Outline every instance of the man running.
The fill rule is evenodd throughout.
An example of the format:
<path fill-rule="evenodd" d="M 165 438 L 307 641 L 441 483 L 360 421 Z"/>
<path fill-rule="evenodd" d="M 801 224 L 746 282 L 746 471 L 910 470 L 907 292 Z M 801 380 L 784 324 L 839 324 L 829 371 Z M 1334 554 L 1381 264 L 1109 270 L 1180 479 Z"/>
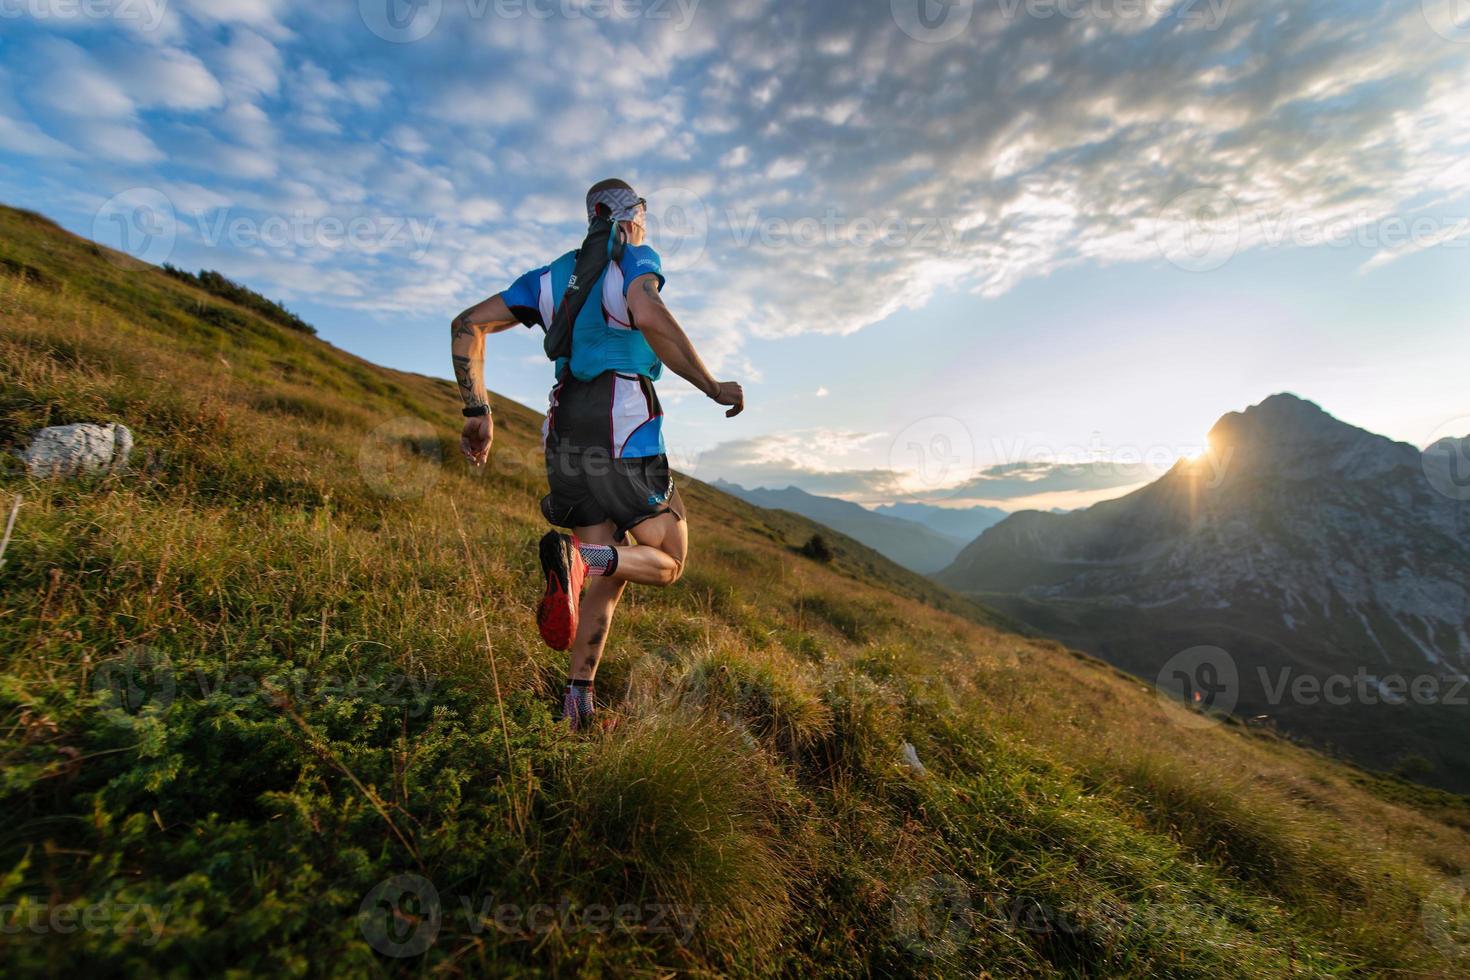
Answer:
<path fill-rule="evenodd" d="M 665 281 L 658 254 L 644 243 L 646 204 L 624 180 L 610 179 L 595 184 L 586 195 L 589 230 L 582 247 L 520 277 L 508 289 L 462 312 L 452 323 L 452 359 L 465 406 L 461 452 L 476 466 L 487 461 L 494 431 L 482 364 L 486 336 L 520 323 L 544 328 L 546 352 L 556 363 L 543 437 L 549 491 L 540 504 L 550 524 L 571 529 L 571 535 L 550 531 L 539 542 L 546 587 L 536 615 L 542 637 L 554 650 L 570 650 L 570 672 L 562 713 L 574 730 L 590 724 L 594 710 L 594 679 L 612 617 L 626 582 L 668 587 L 682 575 L 688 539 L 684 505 L 670 474 L 662 432 L 662 410 L 653 385 L 666 365 L 735 416 L 743 410 L 743 388 L 736 382 L 715 380 L 660 295 Z"/>

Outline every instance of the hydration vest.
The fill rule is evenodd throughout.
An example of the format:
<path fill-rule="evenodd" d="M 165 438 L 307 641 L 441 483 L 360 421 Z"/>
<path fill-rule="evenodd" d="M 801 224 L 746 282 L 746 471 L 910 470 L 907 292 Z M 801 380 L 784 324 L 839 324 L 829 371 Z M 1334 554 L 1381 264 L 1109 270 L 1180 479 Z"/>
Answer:
<path fill-rule="evenodd" d="M 562 380 L 567 372 L 580 381 L 590 381 L 609 371 L 632 373 L 656 380 L 662 375 L 662 365 L 640 331 L 633 327 L 624 292 L 624 274 L 620 265 L 625 245 L 613 221 L 600 215 L 592 221 L 582 247 L 557 258 L 542 277 L 541 292 L 543 321 L 548 324 L 544 342 L 545 354 L 554 361 L 557 378 Z M 588 302 L 594 295 L 599 301 Z"/>

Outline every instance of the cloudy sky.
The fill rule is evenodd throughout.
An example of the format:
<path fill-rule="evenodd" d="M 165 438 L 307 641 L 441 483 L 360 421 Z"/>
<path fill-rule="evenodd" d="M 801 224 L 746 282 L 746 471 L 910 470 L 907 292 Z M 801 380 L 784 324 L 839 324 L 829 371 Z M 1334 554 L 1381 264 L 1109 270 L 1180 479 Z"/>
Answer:
<path fill-rule="evenodd" d="M 982 0 L 847 0 L 791 4 L 688 0 L 0 0 L 0 197 L 151 261 L 218 269 L 288 302 L 335 344 L 390 366 L 446 376 L 448 318 L 579 242 L 585 186 L 604 175 L 625 176 L 650 200 L 652 237 L 670 271 L 666 297 L 719 375 L 744 381 L 751 407 L 732 421 L 673 377 L 662 384 L 675 463 L 701 477 L 806 489 L 872 502 L 912 496 L 948 503 L 1071 506 L 1116 493 L 1199 448 L 1214 419 L 1285 389 L 1315 400 L 1340 418 L 1418 445 L 1470 430 L 1470 5 L 1460 0 Z M 491 387 L 540 408 L 550 379 L 536 337 L 520 329 L 491 342 Z"/>

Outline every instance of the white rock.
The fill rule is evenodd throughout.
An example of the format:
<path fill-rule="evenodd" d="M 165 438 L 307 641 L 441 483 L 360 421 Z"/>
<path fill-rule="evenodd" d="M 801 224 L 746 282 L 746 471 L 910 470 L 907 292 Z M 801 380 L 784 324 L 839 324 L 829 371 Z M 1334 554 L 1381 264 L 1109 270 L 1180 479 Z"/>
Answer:
<path fill-rule="evenodd" d="M 904 742 L 901 747 L 901 758 L 904 765 L 917 772 L 922 773 L 926 772 L 926 768 L 918 758 L 916 748 L 912 743 Z"/>
<path fill-rule="evenodd" d="M 126 426 L 110 424 L 104 425 L 79 423 L 70 425 L 45 428 L 36 434 L 30 445 L 21 454 L 30 474 L 35 477 L 66 476 L 125 470 L 133 444 L 132 434 Z"/>

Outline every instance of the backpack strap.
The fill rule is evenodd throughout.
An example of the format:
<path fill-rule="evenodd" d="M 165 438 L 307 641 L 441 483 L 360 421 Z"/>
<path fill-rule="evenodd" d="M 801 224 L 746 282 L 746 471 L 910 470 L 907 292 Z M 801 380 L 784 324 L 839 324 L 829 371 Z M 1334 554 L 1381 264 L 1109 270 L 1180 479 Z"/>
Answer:
<path fill-rule="evenodd" d="M 544 340 L 544 350 L 548 359 L 571 358 L 573 326 L 587 300 L 589 291 L 598 283 L 615 253 L 620 257 L 622 249 L 622 234 L 615 234 L 616 226 L 610 217 L 600 214 L 590 222 L 587 236 L 577 251 L 572 274 L 554 312 L 552 323 L 548 327 Z"/>

